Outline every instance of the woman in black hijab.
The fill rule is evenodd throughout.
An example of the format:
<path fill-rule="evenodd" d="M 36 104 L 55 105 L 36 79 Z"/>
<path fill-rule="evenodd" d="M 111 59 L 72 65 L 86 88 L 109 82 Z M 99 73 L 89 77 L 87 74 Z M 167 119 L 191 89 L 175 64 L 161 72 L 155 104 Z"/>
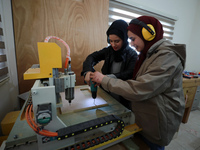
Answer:
<path fill-rule="evenodd" d="M 110 45 L 98 51 L 96 51 L 89 55 L 86 59 L 83 64 L 83 69 L 81 73 L 82 76 L 84 76 L 84 80 L 89 84 L 90 78 L 90 73 L 95 71 L 94 66 L 101 61 L 104 60 L 104 62 L 103 66 L 101 70 L 103 74 L 113 78 L 118 78 L 123 80 L 132 79 L 135 63 L 137 59 L 137 55 L 136 51 L 129 47 L 127 32 L 127 29 L 128 25 L 125 21 L 121 20 L 115 20 L 108 29 L 106 33 L 107 35 L 107 40 Z M 124 105 L 129 108 L 129 106 L 128 101 L 117 95 L 112 93 L 110 93 L 112 96 Z"/>
<path fill-rule="evenodd" d="M 128 25 L 125 21 L 121 20 L 115 20 L 111 25 L 106 32 L 109 45 L 109 46 L 102 49 L 103 50 L 96 51 L 89 55 L 86 59 L 83 64 L 83 69 L 80 75 L 84 75 L 86 83 L 90 80 L 89 75 L 90 77 L 90 73 L 95 71 L 94 66 L 101 61 L 104 60 L 104 62 L 103 66 L 101 70 L 103 74 L 114 78 L 118 78 L 124 80 L 131 79 L 133 74 L 135 63 L 137 59 L 137 53 L 130 47 L 129 46 L 127 33 L 127 29 Z"/>

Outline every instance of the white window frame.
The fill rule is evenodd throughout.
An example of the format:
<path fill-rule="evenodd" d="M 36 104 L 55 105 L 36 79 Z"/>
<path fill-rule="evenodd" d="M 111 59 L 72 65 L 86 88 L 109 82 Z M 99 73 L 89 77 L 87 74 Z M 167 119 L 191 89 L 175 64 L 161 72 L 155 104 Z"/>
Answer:
<path fill-rule="evenodd" d="M 0 12 L 0 83 L 9 78 L 8 69 L 7 60 L 7 56 L 5 44 L 4 33 L 5 35 L 4 31 L 5 33 L 3 22 L 2 12 Z"/>
<path fill-rule="evenodd" d="M 177 20 L 177 18 L 176 17 L 172 17 L 168 15 L 164 15 L 163 13 L 159 13 L 159 14 L 150 10 L 145 9 L 145 7 L 142 8 L 140 7 L 130 5 L 114 0 L 110 0 L 109 3 L 109 24 L 110 26 L 112 22 L 118 19 L 122 19 L 128 23 L 133 19 L 143 15 L 150 16 L 157 18 L 161 23 L 163 25 L 164 35 L 163 35 L 165 39 L 169 40 L 173 40 L 174 29 L 175 27 L 175 23 Z"/>

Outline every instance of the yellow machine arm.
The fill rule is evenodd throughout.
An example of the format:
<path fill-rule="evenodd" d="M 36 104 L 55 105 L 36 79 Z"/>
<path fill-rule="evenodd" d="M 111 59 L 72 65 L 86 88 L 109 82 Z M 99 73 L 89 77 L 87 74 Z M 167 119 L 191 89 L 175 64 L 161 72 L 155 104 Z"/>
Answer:
<path fill-rule="evenodd" d="M 50 43 L 42 42 L 38 42 L 38 46 L 39 60 L 40 67 L 38 68 L 29 68 L 24 74 L 24 79 L 26 80 L 30 79 L 34 79 L 51 78 L 53 75 L 52 71 L 53 69 L 54 68 L 62 68 L 62 64 L 61 49 L 56 43 Z"/>

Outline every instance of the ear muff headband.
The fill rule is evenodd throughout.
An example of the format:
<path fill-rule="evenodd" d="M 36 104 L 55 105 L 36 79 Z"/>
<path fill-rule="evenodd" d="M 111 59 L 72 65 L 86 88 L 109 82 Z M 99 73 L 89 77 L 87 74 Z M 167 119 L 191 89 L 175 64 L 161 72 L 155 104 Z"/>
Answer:
<path fill-rule="evenodd" d="M 145 40 L 150 41 L 154 39 L 156 35 L 155 29 L 154 28 L 151 24 L 147 24 L 141 21 L 136 18 L 137 19 L 130 20 L 132 21 L 128 24 L 135 24 L 139 25 L 143 27 L 142 30 L 142 35 Z"/>

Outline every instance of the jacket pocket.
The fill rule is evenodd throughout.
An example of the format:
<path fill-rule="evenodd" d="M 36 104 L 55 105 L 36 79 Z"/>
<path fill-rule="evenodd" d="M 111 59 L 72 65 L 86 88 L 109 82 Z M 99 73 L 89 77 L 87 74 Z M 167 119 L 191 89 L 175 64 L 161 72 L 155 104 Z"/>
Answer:
<path fill-rule="evenodd" d="M 131 107 L 134 109 L 132 109 L 135 115 L 136 124 L 140 126 L 142 129 L 142 133 L 147 136 L 150 137 L 155 140 L 160 140 L 161 138 L 160 128 L 159 121 L 158 111 L 157 107 L 154 106 L 150 104 L 147 104 L 150 106 L 144 107 L 147 105 L 142 102 L 141 107 L 139 103 L 135 104 L 132 104 L 135 106 Z"/>

